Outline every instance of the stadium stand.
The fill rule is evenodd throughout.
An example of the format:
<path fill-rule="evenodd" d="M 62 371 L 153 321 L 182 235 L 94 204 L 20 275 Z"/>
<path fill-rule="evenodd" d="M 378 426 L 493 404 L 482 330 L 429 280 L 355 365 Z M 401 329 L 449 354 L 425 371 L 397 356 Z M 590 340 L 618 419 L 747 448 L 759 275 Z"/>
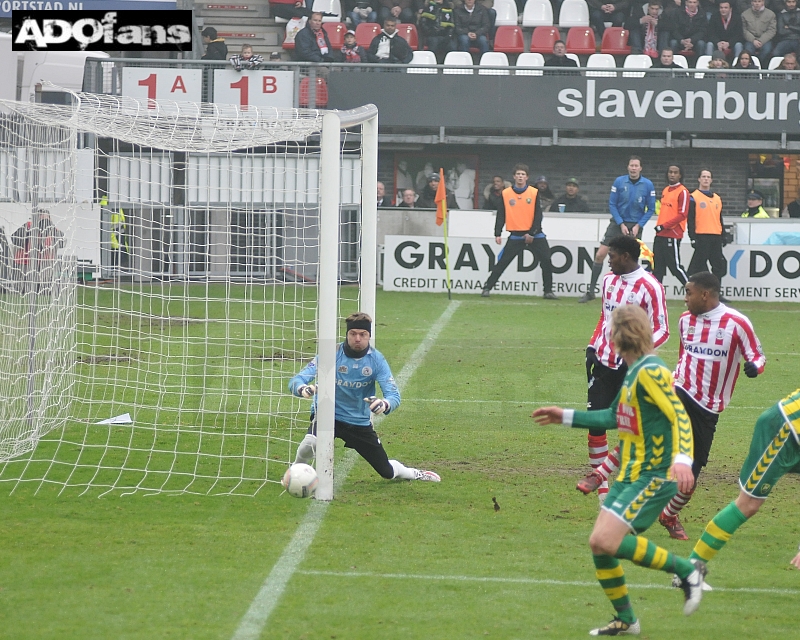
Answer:
<path fill-rule="evenodd" d="M 355 30 L 357 44 L 362 47 L 368 49 L 372 42 L 375 36 L 381 33 L 381 26 L 376 23 L 360 23 Z"/>
<path fill-rule="evenodd" d="M 569 29 L 566 40 L 566 46 L 567 52 L 582 55 L 590 55 L 596 52 L 596 43 L 593 29 L 586 27 L 573 27 Z"/>
<path fill-rule="evenodd" d="M 549 0 L 527 0 L 523 9 L 522 26 L 526 27 L 553 26 L 553 11 L 552 6 Z"/>
<path fill-rule="evenodd" d="M 590 23 L 588 6 L 585 0 L 563 0 L 559 14 L 558 24 L 560 28 L 582 27 L 589 27 Z"/>
<path fill-rule="evenodd" d="M 628 43 L 629 35 L 629 31 L 621 27 L 609 27 L 604 30 L 601 45 L 601 53 L 616 55 L 627 55 L 631 53 L 631 48 Z"/>
<path fill-rule="evenodd" d="M 419 42 L 418 31 L 416 25 L 409 23 L 402 23 L 397 25 L 398 34 L 406 40 L 413 51 L 419 49 Z"/>
<path fill-rule="evenodd" d="M 534 29 L 531 38 L 530 52 L 547 55 L 552 54 L 555 42 L 560 39 L 560 33 L 558 27 L 541 26 Z"/>
<path fill-rule="evenodd" d="M 342 13 L 340 0 L 314 0 L 312 10 L 322 12 L 325 14 L 332 14 L 323 16 L 323 23 L 328 22 L 340 22 L 342 18 Z"/>
<path fill-rule="evenodd" d="M 301 79 L 299 90 L 299 107 L 309 107 L 313 106 L 319 108 L 326 107 L 328 100 L 328 90 L 326 81 L 322 78 L 316 78 L 316 94 L 315 105 L 310 105 L 310 98 L 311 80 L 308 76 Z"/>
<path fill-rule="evenodd" d="M 501 26 L 497 28 L 494 40 L 494 51 L 506 54 L 520 54 L 524 52 L 524 41 L 522 29 L 518 26 Z"/>
<path fill-rule="evenodd" d="M 327 34 L 331 44 L 331 47 L 336 51 L 340 50 L 344 44 L 344 37 L 348 29 L 346 23 L 342 22 L 323 22 L 323 28 Z"/>
<path fill-rule="evenodd" d="M 516 3 L 512 0 L 495 0 L 493 7 L 496 13 L 495 26 L 516 26 L 518 22 L 517 8 Z"/>

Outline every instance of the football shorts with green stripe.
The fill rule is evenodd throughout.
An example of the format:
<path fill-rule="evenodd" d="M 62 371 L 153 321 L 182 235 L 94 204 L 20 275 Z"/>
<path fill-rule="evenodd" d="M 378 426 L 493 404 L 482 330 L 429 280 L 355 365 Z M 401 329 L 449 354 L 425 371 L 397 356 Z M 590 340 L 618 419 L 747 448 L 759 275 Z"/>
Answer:
<path fill-rule="evenodd" d="M 761 414 L 756 423 L 750 445 L 749 452 L 740 472 L 739 484 L 742 492 L 756 499 L 765 499 L 783 475 L 790 472 L 800 473 L 800 388 Z M 731 502 L 710 521 L 692 553 L 689 559 L 701 559 L 706 562 L 710 561 L 747 519 L 735 503 Z"/>

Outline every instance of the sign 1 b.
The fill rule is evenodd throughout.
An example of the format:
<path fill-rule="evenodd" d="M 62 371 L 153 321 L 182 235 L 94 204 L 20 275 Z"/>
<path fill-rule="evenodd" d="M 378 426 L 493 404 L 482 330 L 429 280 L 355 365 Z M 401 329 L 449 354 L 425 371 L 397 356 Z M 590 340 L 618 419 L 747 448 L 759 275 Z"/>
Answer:
<path fill-rule="evenodd" d="M 290 71 L 283 71 L 261 70 L 237 72 L 232 69 L 215 69 L 214 74 L 214 102 L 220 104 L 228 104 L 235 105 L 246 111 L 249 106 L 260 107 L 292 108 L 294 104 L 294 74 Z"/>

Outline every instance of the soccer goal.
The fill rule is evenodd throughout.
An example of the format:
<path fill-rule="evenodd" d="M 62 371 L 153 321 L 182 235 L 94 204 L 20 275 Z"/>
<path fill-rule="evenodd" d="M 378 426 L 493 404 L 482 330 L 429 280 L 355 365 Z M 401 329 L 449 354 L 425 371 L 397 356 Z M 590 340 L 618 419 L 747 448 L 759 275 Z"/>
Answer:
<path fill-rule="evenodd" d="M 0 469 L 0 482 L 14 491 L 49 491 L 93 494 L 142 492 L 252 495 L 279 482 L 308 426 L 309 402 L 289 395 L 287 382 L 314 354 L 319 353 L 318 446 L 319 499 L 332 499 L 335 348 L 343 335 L 342 318 L 356 310 L 375 312 L 376 253 L 377 111 L 372 105 L 345 112 L 263 109 L 207 104 L 140 101 L 116 96 L 74 94 L 71 106 L 0 101 Z"/>

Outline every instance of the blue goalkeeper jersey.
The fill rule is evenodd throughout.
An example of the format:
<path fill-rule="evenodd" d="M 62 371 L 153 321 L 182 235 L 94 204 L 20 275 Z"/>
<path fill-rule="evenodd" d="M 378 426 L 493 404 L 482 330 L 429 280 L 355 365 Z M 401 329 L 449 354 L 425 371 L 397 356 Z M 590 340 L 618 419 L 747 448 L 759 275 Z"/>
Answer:
<path fill-rule="evenodd" d="M 366 354 L 358 359 L 345 355 L 342 342 L 337 348 L 336 361 L 336 378 L 335 419 L 356 426 L 370 427 L 372 415 L 364 398 L 376 395 L 376 382 L 380 385 L 383 396 L 390 404 L 389 413 L 400 405 L 400 394 L 389 366 L 384 356 L 374 348 L 369 347 Z M 307 385 L 317 378 L 317 356 L 309 364 L 290 380 L 289 389 L 293 395 L 299 396 L 298 389 L 301 385 Z M 316 410 L 316 397 L 314 395 L 311 412 L 312 417 Z"/>

